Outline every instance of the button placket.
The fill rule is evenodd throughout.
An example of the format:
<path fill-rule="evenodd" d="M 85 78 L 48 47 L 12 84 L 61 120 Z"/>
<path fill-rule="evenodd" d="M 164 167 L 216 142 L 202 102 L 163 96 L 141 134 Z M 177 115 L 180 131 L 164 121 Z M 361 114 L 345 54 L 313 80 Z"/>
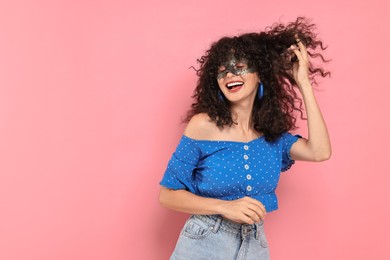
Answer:
<path fill-rule="evenodd" d="M 247 173 L 246 174 L 246 178 L 247 182 L 251 181 L 252 180 L 252 176 L 251 175 L 248 171 L 249 171 L 250 167 L 248 163 L 248 161 L 249 157 L 247 153 L 246 153 L 243 155 L 244 161 L 245 159 L 244 168 Z M 246 187 L 247 192 L 251 192 L 253 188 L 252 187 L 248 182 L 248 184 Z M 243 147 L 245 151 L 249 151 L 249 147 L 248 145 L 244 145 Z"/>

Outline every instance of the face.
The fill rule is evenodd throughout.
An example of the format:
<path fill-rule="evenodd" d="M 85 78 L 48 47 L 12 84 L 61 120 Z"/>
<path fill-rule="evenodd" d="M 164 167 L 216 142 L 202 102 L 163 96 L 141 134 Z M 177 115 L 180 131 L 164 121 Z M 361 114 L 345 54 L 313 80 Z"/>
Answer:
<path fill-rule="evenodd" d="M 259 78 L 254 68 L 250 68 L 245 60 L 236 60 L 234 57 L 219 67 L 217 78 L 218 83 L 220 88 L 224 95 L 229 101 L 234 102 L 248 98 L 254 98 L 256 95 L 256 90 L 259 84 Z"/>

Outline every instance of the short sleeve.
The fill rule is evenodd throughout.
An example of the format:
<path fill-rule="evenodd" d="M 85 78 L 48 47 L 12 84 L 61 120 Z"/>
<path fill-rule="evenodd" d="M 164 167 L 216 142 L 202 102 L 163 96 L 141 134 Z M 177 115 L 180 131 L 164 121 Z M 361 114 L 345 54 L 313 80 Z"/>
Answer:
<path fill-rule="evenodd" d="M 282 143 L 282 164 L 281 171 L 284 172 L 290 169 L 291 167 L 295 162 L 291 157 L 290 152 L 292 146 L 299 138 L 303 138 L 299 135 L 293 135 L 287 132 L 283 134 L 282 135 L 281 139 Z"/>
<path fill-rule="evenodd" d="M 160 183 L 160 185 L 170 189 L 178 190 L 183 189 L 195 193 L 195 188 L 193 184 L 194 177 L 193 173 L 198 163 L 200 156 L 200 151 L 194 140 L 191 139 L 183 135 L 176 149 L 168 163 L 167 168 Z"/>

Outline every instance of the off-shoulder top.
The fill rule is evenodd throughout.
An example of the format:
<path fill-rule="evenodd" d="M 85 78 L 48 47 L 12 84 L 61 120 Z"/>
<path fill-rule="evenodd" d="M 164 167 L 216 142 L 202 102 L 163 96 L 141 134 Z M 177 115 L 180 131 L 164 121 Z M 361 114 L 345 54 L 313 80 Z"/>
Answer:
<path fill-rule="evenodd" d="M 200 196 L 225 200 L 232 200 L 241 198 L 245 196 L 249 196 L 262 202 L 268 212 L 275 211 L 278 207 L 278 203 L 275 191 L 279 181 L 280 173 L 288 170 L 294 163 L 290 156 L 290 151 L 291 147 L 301 136 L 291 134 L 287 132 L 273 142 L 267 142 L 263 136 L 248 142 L 204 140 L 196 140 L 183 135 L 178 145 L 169 162 L 166 170 L 160 184 L 165 187 L 176 190 L 181 189 L 187 190 Z"/>

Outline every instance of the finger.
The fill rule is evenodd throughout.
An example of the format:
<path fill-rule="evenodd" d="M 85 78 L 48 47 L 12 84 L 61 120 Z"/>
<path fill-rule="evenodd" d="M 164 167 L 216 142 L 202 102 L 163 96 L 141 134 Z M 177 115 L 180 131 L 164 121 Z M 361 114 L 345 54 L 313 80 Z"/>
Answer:
<path fill-rule="evenodd" d="M 252 204 L 250 208 L 250 209 L 254 211 L 262 218 L 266 215 L 266 211 L 264 206 L 262 204 L 260 205 Z"/>
<path fill-rule="evenodd" d="M 265 214 L 267 214 L 267 212 L 264 205 L 259 201 L 255 199 L 248 197 L 246 198 L 248 198 L 247 201 L 252 204 L 253 204 Z"/>
<path fill-rule="evenodd" d="M 263 204 L 258 200 L 250 197 L 244 197 L 246 200 L 247 201 L 254 204 L 261 205 Z"/>
<path fill-rule="evenodd" d="M 264 205 L 259 201 L 255 199 L 248 197 L 248 202 L 249 202 L 255 205 L 261 209 L 265 214 L 266 212 L 266 210 Z"/>
<path fill-rule="evenodd" d="M 250 207 L 246 210 L 245 214 L 249 216 L 253 220 L 256 222 L 258 222 L 264 217 L 264 213 L 260 210 L 259 211 L 258 207 L 252 205 L 252 207 Z"/>
<path fill-rule="evenodd" d="M 291 45 L 289 49 L 290 50 L 294 52 L 294 53 L 297 57 L 299 61 L 305 61 L 305 59 L 302 54 L 298 49 L 296 46 L 292 45 Z"/>
<path fill-rule="evenodd" d="M 258 223 L 260 220 L 259 216 L 253 211 L 249 210 L 249 211 L 244 213 L 246 217 L 247 217 L 250 219 L 245 223 L 250 224 Z"/>
<path fill-rule="evenodd" d="M 256 223 L 260 222 L 261 218 L 261 216 L 256 212 L 252 210 L 249 210 L 247 214 L 254 222 L 255 223 Z"/>
<path fill-rule="evenodd" d="M 250 216 L 244 213 L 241 219 L 242 222 L 246 224 L 254 224 L 255 222 Z"/>
<path fill-rule="evenodd" d="M 294 63 L 293 66 L 293 72 L 294 78 L 298 78 L 297 77 L 299 66 L 299 64 L 298 63 Z"/>
<path fill-rule="evenodd" d="M 264 207 L 262 208 L 257 205 L 253 204 L 249 204 L 251 205 L 248 205 L 248 209 L 255 213 L 256 216 L 252 215 L 251 216 L 255 217 L 251 219 L 257 220 L 255 221 L 257 222 L 261 221 L 260 220 L 265 218 L 266 213 Z"/>
<path fill-rule="evenodd" d="M 308 55 L 306 46 L 305 46 L 298 36 L 299 35 L 295 35 L 295 38 L 297 42 L 298 48 L 299 46 L 300 51 L 302 54 L 302 56 L 306 59 L 304 60 L 308 60 Z"/>

